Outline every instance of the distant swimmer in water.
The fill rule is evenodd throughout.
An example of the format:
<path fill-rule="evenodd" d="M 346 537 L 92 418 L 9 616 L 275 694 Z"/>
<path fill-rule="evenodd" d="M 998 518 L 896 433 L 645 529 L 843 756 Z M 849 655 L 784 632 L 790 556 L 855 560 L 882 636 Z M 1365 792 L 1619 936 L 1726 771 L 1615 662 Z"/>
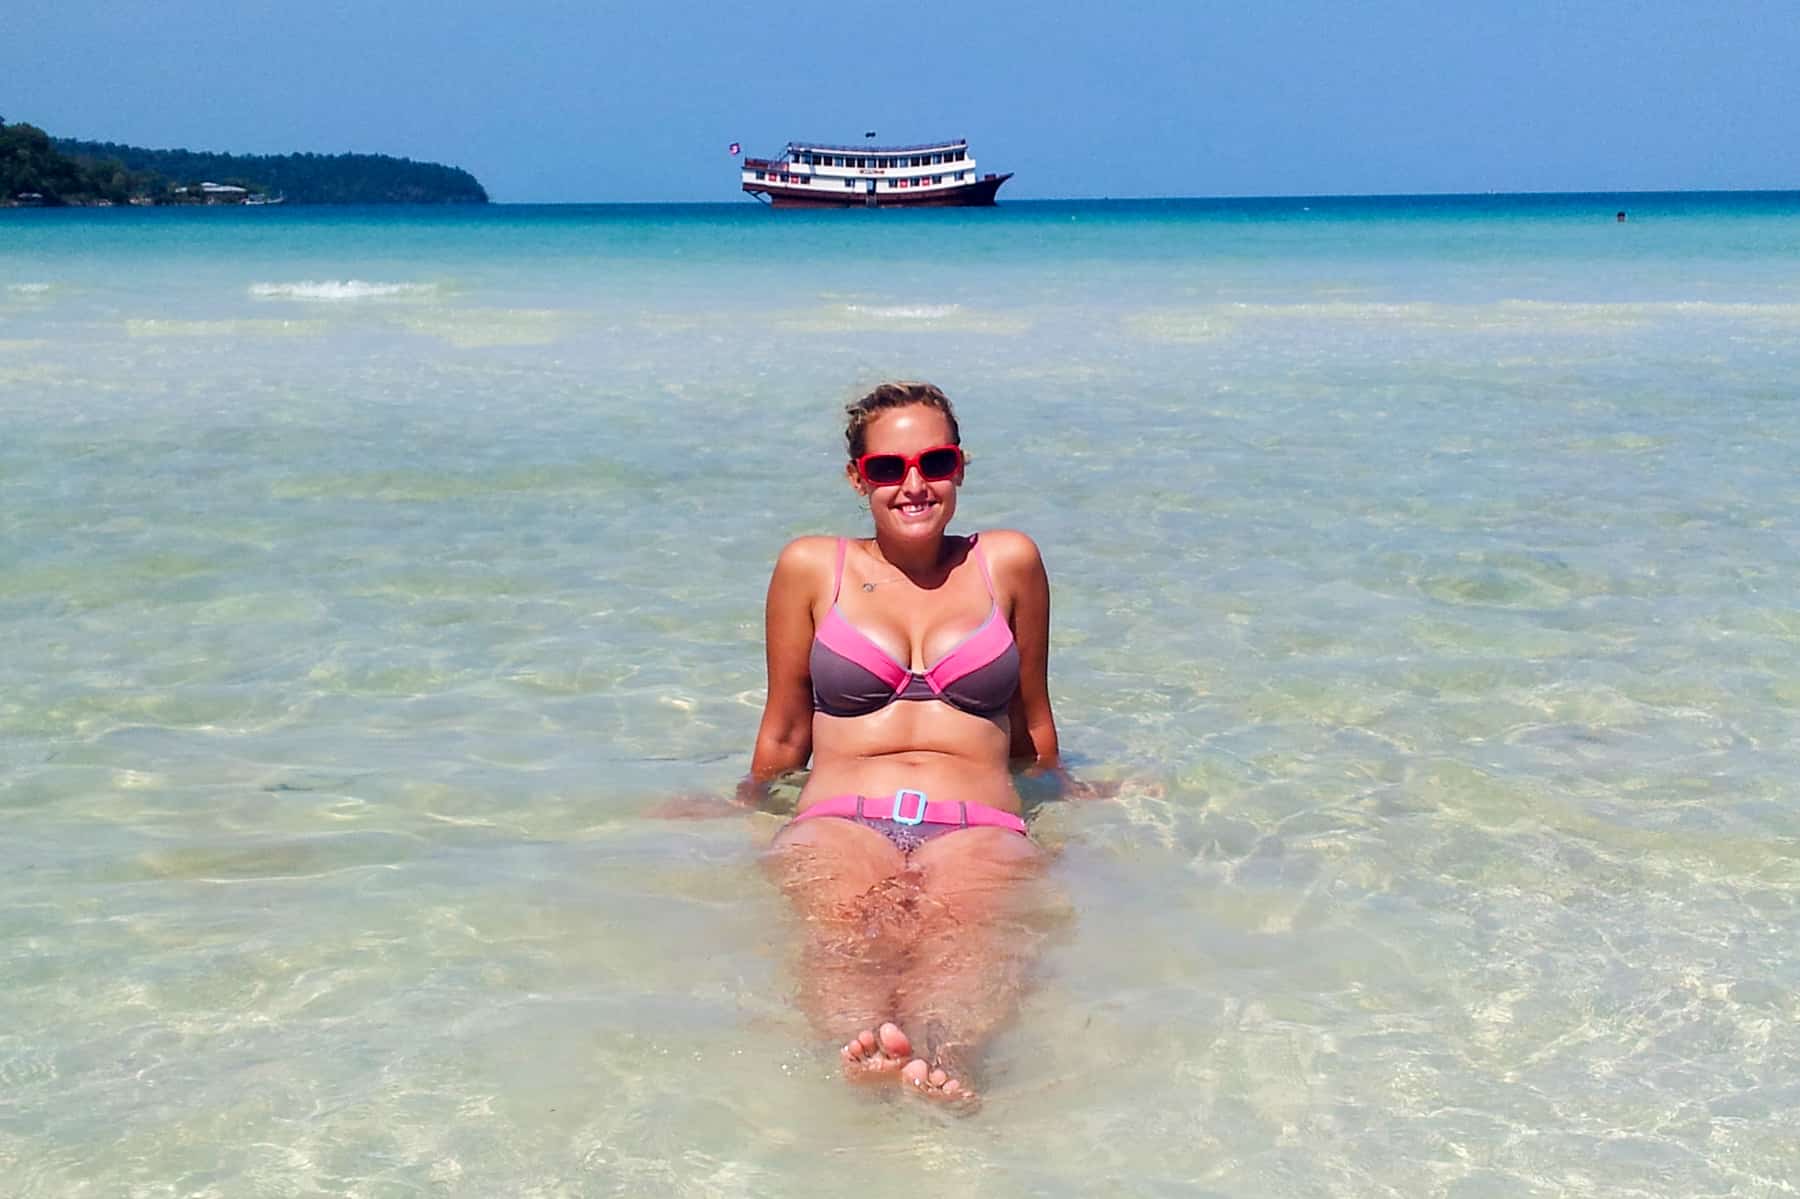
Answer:
<path fill-rule="evenodd" d="M 742 797 L 812 763 L 793 818 L 774 839 L 766 861 L 804 920 L 800 1000 L 811 1020 L 836 1043 L 852 1078 L 900 1081 L 935 1099 L 964 1104 L 974 1097 L 969 1074 L 972 1057 L 1016 1005 L 1036 939 L 1030 917 L 1044 908 L 1044 852 L 1029 838 L 1008 762 L 1020 760 L 1065 782 L 1047 682 L 1050 583 L 1036 543 L 1022 531 L 948 532 L 967 467 L 956 417 L 944 392 L 926 383 L 887 383 L 848 406 L 846 476 L 873 518 L 871 538 L 803 537 L 786 546 L 775 564 L 766 599 L 767 697 Z"/>
<path fill-rule="evenodd" d="M 1616 221 L 1619 223 L 1624 223 L 1627 219 L 1627 214 L 1625 211 L 1621 210 L 1616 213 Z"/>

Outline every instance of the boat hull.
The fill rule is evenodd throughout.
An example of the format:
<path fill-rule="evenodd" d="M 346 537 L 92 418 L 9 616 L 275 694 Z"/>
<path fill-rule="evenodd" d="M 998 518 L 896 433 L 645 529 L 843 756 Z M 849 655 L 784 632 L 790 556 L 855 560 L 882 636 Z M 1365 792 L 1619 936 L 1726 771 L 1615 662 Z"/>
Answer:
<path fill-rule="evenodd" d="M 840 191 L 835 194 L 818 186 L 798 186 L 758 181 L 743 183 L 742 188 L 748 194 L 764 197 L 776 208 L 861 208 L 978 207 L 995 205 L 998 188 L 1013 176 L 1009 173 L 989 176 L 964 185 L 874 194 Z"/>

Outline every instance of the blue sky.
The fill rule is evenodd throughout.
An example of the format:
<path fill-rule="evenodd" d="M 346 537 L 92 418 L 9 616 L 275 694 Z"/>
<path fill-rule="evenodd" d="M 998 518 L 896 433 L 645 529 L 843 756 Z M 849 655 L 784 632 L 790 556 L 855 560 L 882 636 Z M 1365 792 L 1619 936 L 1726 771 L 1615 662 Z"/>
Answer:
<path fill-rule="evenodd" d="M 1006 198 L 1800 187 L 1800 7 L 1795 0 L 1615 0 L 1611 3 L 1242 1 L 1237 3 L 998 0 L 553 2 L 484 3 L 221 0 L 8 0 L 0 115 L 67 135 L 158 146 L 260 153 L 370 151 L 448 162 L 471 169 L 499 201 L 728 201 L 739 198 L 727 144 L 775 154 L 788 139 L 857 139 L 870 128 L 891 144 L 968 135 L 982 169 L 1016 171 Z"/>

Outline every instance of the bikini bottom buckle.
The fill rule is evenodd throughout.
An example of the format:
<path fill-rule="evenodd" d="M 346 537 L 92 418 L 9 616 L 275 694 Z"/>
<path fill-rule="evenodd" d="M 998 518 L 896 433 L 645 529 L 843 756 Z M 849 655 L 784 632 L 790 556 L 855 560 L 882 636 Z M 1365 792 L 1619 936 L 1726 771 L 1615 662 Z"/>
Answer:
<path fill-rule="evenodd" d="M 928 801 L 924 791 L 902 788 L 895 792 L 891 820 L 898 824 L 913 826 L 921 824 L 925 818 Z M 915 798 L 918 803 L 915 812 L 910 818 L 903 814 L 905 801 L 909 797 Z"/>

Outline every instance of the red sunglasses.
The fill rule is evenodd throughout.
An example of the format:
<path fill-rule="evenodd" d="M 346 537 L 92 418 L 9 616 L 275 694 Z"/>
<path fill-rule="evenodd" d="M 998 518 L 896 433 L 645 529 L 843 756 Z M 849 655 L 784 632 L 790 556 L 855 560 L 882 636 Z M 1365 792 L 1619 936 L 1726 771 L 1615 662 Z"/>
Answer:
<path fill-rule="evenodd" d="M 913 456 L 890 453 L 872 453 L 863 455 L 856 460 L 857 473 L 871 486 L 893 486 L 903 482 L 912 468 L 917 468 L 922 480 L 929 482 L 946 480 L 954 476 L 964 463 L 963 451 L 957 445 L 943 445 L 926 449 Z"/>

